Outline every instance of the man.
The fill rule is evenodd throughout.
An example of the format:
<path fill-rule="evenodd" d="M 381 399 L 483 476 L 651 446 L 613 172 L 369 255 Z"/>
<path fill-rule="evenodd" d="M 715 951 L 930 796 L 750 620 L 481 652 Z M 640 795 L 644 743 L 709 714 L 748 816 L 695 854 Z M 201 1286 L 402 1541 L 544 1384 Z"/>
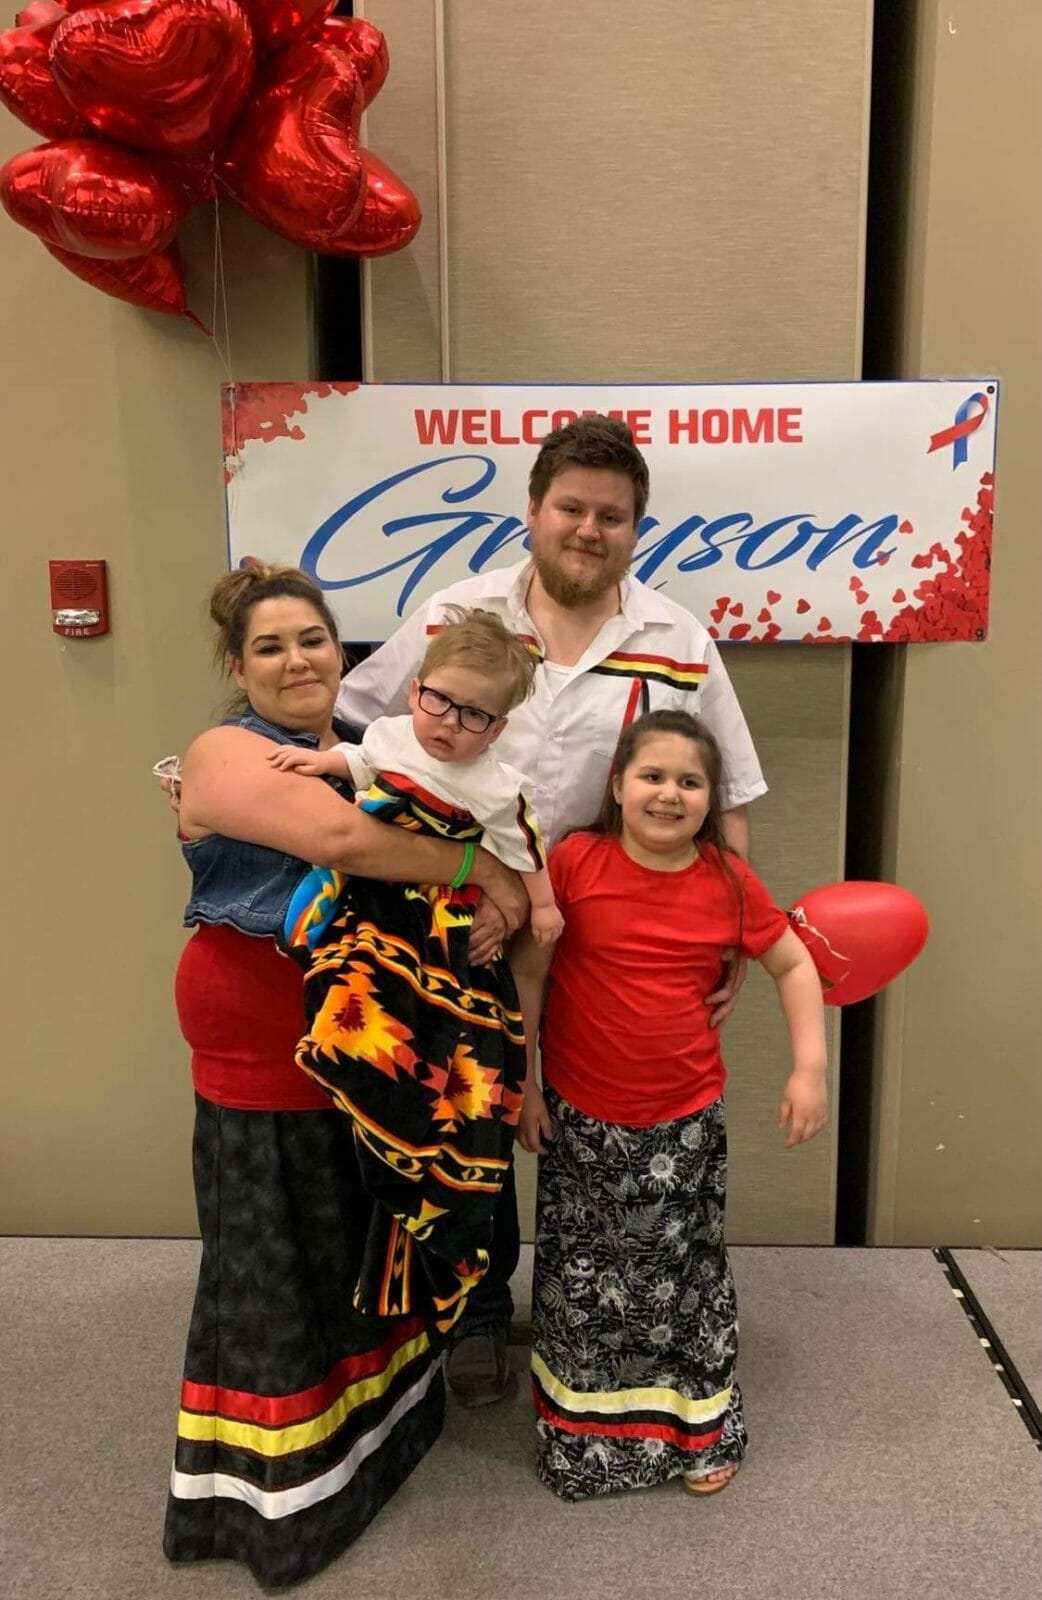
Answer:
<path fill-rule="evenodd" d="M 384 645 L 347 675 L 336 709 L 344 721 L 363 726 L 380 715 L 403 713 L 430 634 L 438 629 L 447 603 L 494 610 L 540 657 L 531 699 L 513 711 L 496 748 L 502 759 L 524 772 L 547 847 L 596 816 L 621 728 L 648 709 L 675 707 L 695 712 L 709 724 L 723 750 L 725 827 L 729 843 L 744 856 L 748 854 L 747 804 L 766 789 L 745 721 L 715 645 L 703 625 L 678 604 L 627 575 L 648 497 L 649 470 L 626 425 L 604 416 L 586 416 L 545 437 L 530 474 L 528 515 L 531 558 L 452 585 L 421 606 Z M 505 1345 L 513 1305 L 509 1286 L 521 1247 L 512 1173 L 496 1208 L 489 1272 L 472 1294 L 449 1356 L 448 1384 L 464 1404 L 477 1405 L 500 1399 L 510 1387 Z M 475 919 L 474 960 L 487 959 L 503 936 L 494 907 L 482 905 Z M 740 978 L 714 996 L 720 1022 L 731 1008 Z"/>

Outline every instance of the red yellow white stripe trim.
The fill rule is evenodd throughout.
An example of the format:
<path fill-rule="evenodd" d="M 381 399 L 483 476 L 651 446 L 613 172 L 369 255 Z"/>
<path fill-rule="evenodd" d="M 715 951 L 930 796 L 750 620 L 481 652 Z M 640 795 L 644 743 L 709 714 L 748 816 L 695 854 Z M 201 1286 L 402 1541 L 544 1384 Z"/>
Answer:
<path fill-rule="evenodd" d="M 357 1407 L 380 1397 L 400 1371 L 429 1350 L 429 1336 L 422 1331 L 418 1336 L 398 1347 L 381 1370 L 348 1384 L 330 1406 L 309 1420 L 273 1427 L 226 1417 L 215 1412 L 201 1413 L 181 1409 L 178 1420 L 178 1435 L 191 1443 L 216 1443 L 247 1450 L 256 1455 L 271 1458 L 281 1457 L 313 1447 L 331 1436 Z"/>
<path fill-rule="evenodd" d="M 682 662 L 675 659 L 650 653 L 614 652 L 589 670 L 610 675 L 643 677 L 665 682 L 680 688 L 697 689 L 708 674 L 708 664 L 704 662 Z"/>
<path fill-rule="evenodd" d="M 575 1412 L 587 1417 L 591 1412 L 599 1413 L 606 1419 L 633 1413 L 655 1411 L 672 1415 L 687 1424 L 719 1422 L 727 1409 L 732 1393 L 730 1386 L 710 1397 L 690 1400 L 670 1388 L 648 1387 L 607 1392 L 575 1391 L 556 1378 L 539 1355 L 533 1352 L 532 1371 L 546 1395 L 564 1412 Z M 639 1431 L 648 1432 L 648 1424 L 638 1424 Z"/>
<path fill-rule="evenodd" d="M 368 1458 L 384 1444 L 403 1417 L 423 1399 L 440 1369 L 440 1362 L 429 1365 L 414 1385 L 401 1396 L 380 1424 L 358 1439 L 347 1455 L 332 1468 L 302 1484 L 279 1490 L 267 1490 L 228 1473 L 191 1474 L 172 1469 L 170 1486 L 173 1496 L 183 1500 L 232 1499 L 244 1502 L 265 1519 L 274 1520 L 305 1509 L 337 1494 L 347 1485 Z"/>

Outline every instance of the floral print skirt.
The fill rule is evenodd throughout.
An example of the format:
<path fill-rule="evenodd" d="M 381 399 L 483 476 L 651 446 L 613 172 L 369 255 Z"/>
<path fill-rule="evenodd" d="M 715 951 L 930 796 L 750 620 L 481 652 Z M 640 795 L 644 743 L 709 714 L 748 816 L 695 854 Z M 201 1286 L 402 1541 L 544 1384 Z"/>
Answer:
<path fill-rule="evenodd" d="M 698 1478 L 741 1459 L 747 1447 L 741 1397 L 734 1375 L 738 1331 L 735 1292 L 723 1236 L 726 1166 L 726 1138 L 722 1100 L 678 1120 L 641 1128 L 605 1123 L 581 1113 L 549 1089 L 545 1096 L 558 1133 L 540 1166 L 533 1308 L 533 1389 L 538 1418 L 540 1479 L 570 1502 L 620 1490 L 647 1487 L 681 1475 Z"/>

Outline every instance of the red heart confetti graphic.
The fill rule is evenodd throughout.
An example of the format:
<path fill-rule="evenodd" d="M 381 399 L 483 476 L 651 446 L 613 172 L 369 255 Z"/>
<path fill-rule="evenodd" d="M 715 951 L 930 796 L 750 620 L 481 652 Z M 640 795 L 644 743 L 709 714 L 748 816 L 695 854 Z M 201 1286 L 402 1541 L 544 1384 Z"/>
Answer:
<path fill-rule="evenodd" d="M 757 617 L 757 622 L 766 623 L 771 620 L 771 611 L 765 607 L 760 610 Z"/>
<path fill-rule="evenodd" d="M 900 588 L 893 592 L 892 599 L 895 603 L 904 603 L 907 598 L 905 591 Z"/>
<path fill-rule="evenodd" d="M 769 604 L 774 605 L 778 603 L 782 598 L 781 593 L 773 590 L 768 590 L 766 598 Z"/>
<path fill-rule="evenodd" d="M 811 609 L 810 602 L 802 598 L 797 601 L 796 611 L 797 609 L 798 614 L 804 614 Z"/>

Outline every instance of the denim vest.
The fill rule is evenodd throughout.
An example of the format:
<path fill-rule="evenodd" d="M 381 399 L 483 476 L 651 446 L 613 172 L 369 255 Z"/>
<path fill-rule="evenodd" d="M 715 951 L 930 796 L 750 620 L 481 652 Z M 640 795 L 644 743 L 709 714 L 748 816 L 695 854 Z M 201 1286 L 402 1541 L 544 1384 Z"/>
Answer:
<path fill-rule="evenodd" d="M 182 841 L 181 847 L 194 881 L 184 916 L 184 925 L 229 925 L 253 936 L 273 936 L 281 930 L 292 893 L 302 876 L 310 870 L 310 865 L 291 855 L 243 841 L 215 834 L 193 841 Z M 319 736 L 308 732 L 294 733 L 268 722 L 250 709 L 222 725 L 239 726 L 279 743 L 315 749 Z M 358 737 L 354 730 L 337 725 L 336 732 L 341 741 L 356 742 Z M 339 780 L 328 780 L 334 788 L 340 788 Z"/>

